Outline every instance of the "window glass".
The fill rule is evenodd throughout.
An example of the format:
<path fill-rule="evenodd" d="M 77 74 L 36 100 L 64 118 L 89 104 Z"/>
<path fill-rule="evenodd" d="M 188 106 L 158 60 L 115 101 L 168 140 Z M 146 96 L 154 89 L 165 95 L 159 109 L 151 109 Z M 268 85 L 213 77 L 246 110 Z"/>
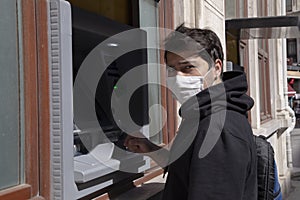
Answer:
<path fill-rule="evenodd" d="M 150 138 L 153 142 L 158 143 L 162 143 L 162 135 L 161 131 L 156 135 L 154 130 L 161 130 L 160 126 L 161 127 L 162 118 L 160 110 L 158 106 L 152 106 L 161 104 L 160 95 L 160 85 L 149 85 L 149 107 L 152 107 L 150 115 Z M 159 31 L 147 31 L 147 44 L 152 46 L 156 46 L 156 49 L 148 49 L 148 61 L 149 65 L 148 72 L 148 81 L 160 83 L 160 58 L 158 49 L 159 47 Z M 140 28 L 142 29 L 148 27 L 158 27 L 158 10 L 157 3 L 153 0 L 139 0 L 139 6 Z"/>
<path fill-rule="evenodd" d="M 133 12 L 132 5 L 130 0 L 78 0 L 68 0 L 72 5 L 83 9 L 87 11 L 101 15 L 119 22 L 126 24 L 132 25 L 133 15 L 132 17 Z"/>
<path fill-rule="evenodd" d="M 287 39 L 287 57 L 289 58 L 293 58 L 293 62 L 295 62 L 296 64 L 297 60 L 297 40 L 295 39 Z"/>
<path fill-rule="evenodd" d="M 245 7 L 245 1 L 244 0 L 240 0 L 239 3 L 239 13 L 240 11 L 239 15 L 240 17 L 244 17 L 245 15 L 245 10 L 244 5 Z"/>
<path fill-rule="evenodd" d="M 225 5 L 225 12 L 226 18 L 235 18 L 236 16 L 236 0 L 226 0 Z"/>
<path fill-rule="evenodd" d="M 18 20 L 21 19 L 18 13 L 18 8 L 19 4 L 17 0 L 0 0 L 0 36 L 1 40 L 0 45 L 0 64 L 1 68 L 0 79 L 0 138 L 0 189 L 2 189 L 17 185 L 23 182 L 23 173 L 24 169 L 23 164 L 23 141 L 24 141 L 22 132 L 23 128 L 22 121 L 21 121 L 23 110 L 22 101 L 23 103 L 22 94 L 22 70 L 19 57 L 21 54 L 19 51 L 20 44 L 19 43 L 19 33 Z"/>
<path fill-rule="evenodd" d="M 247 15 L 247 11 L 246 10 L 245 5 L 247 5 L 247 1 L 245 0 L 226 0 L 225 3 L 225 14 L 226 18 L 241 18 L 246 16 Z"/>
<path fill-rule="evenodd" d="M 266 97 L 265 92 L 265 88 L 266 90 L 264 82 L 266 77 L 265 76 L 265 71 L 263 63 L 263 57 L 259 57 L 259 83 L 260 99 L 260 111 L 262 115 L 264 115 L 265 109 L 266 108 L 265 103 L 265 99 Z"/>
<path fill-rule="evenodd" d="M 292 0 L 286 0 L 286 12 L 291 12 L 292 10 Z"/>

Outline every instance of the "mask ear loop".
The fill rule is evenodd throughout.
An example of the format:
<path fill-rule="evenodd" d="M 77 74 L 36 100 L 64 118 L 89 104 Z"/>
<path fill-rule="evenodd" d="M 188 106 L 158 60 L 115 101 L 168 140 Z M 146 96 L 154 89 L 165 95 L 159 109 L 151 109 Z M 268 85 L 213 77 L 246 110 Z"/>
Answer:
<path fill-rule="evenodd" d="M 211 72 L 212 74 L 212 71 L 214 67 L 214 63 L 212 59 L 208 60 L 210 61 L 205 61 L 208 63 L 209 67 L 208 71 L 204 74 L 206 75 L 201 76 L 203 77 L 203 85 L 206 85 L 206 89 L 207 88 L 211 86 L 214 85 L 218 78 L 215 76 L 214 75 L 212 79 L 212 76 L 210 79 L 208 76 Z M 199 72 L 200 74 L 200 71 L 198 69 L 197 67 L 197 69 Z"/>
<path fill-rule="evenodd" d="M 204 84 L 205 80 L 204 79 L 205 77 L 201 75 L 198 75 L 196 76 L 199 77 L 201 84 L 200 82 L 201 86 L 200 90 L 201 88 L 201 92 L 204 88 Z M 197 70 L 199 74 L 201 74 L 201 73 L 198 67 L 194 68 Z"/>
<path fill-rule="evenodd" d="M 212 71 L 213 67 L 211 67 L 204 76 L 204 82 L 206 82 L 206 84 L 207 88 L 213 85 L 215 81 L 215 76 L 213 80 L 214 81 L 209 80 L 209 75 Z"/>

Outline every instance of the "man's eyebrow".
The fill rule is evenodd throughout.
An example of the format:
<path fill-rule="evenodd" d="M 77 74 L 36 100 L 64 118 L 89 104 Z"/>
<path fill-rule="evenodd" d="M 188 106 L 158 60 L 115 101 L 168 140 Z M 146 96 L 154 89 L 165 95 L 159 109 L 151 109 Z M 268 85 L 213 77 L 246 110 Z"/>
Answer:
<path fill-rule="evenodd" d="M 197 57 L 195 56 L 191 56 L 187 58 L 183 58 L 183 59 L 178 61 L 179 64 L 188 64 L 195 63 L 197 59 Z"/>
<path fill-rule="evenodd" d="M 182 60 L 177 63 L 181 64 L 189 64 L 190 62 L 186 60 Z"/>

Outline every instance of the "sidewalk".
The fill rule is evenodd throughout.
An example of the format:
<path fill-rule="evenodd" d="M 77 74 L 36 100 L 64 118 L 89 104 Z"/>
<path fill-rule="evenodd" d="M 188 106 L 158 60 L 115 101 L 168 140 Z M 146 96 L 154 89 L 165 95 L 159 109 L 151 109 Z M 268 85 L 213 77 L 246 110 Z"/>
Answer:
<path fill-rule="evenodd" d="M 300 198 L 300 170 L 299 168 L 297 169 L 292 174 L 292 186 L 291 191 L 285 200 L 299 200 Z"/>

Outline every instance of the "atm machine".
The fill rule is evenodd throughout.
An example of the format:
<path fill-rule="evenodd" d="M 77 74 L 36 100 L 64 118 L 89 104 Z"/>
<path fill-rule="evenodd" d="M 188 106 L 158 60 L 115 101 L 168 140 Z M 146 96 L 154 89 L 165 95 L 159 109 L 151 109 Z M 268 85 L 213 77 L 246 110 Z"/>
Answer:
<path fill-rule="evenodd" d="M 78 199 L 100 190 L 125 179 L 141 176 L 144 171 L 150 167 L 150 158 L 126 151 L 123 145 L 126 135 L 136 131 L 142 132 L 147 137 L 148 113 L 148 90 L 146 84 L 141 84 L 147 82 L 147 53 L 146 32 L 114 21 L 99 15 L 93 14 L 71 6 L 66 0 L 49 0 L 48 12 L 49 20 L 50 83 L 51 139 L 51 161 L 52 193 L 54 199 Z M 138 76 L 134 76 L 134 81 L 127 83 L 120 80 L 125 76 L 139 65 Z M 128 99 L 129 84 L 141 83 Z M 131 122 L 136 125 L 127 127 Z M 121 114 L 125 108 L 125 117 Z"/>

